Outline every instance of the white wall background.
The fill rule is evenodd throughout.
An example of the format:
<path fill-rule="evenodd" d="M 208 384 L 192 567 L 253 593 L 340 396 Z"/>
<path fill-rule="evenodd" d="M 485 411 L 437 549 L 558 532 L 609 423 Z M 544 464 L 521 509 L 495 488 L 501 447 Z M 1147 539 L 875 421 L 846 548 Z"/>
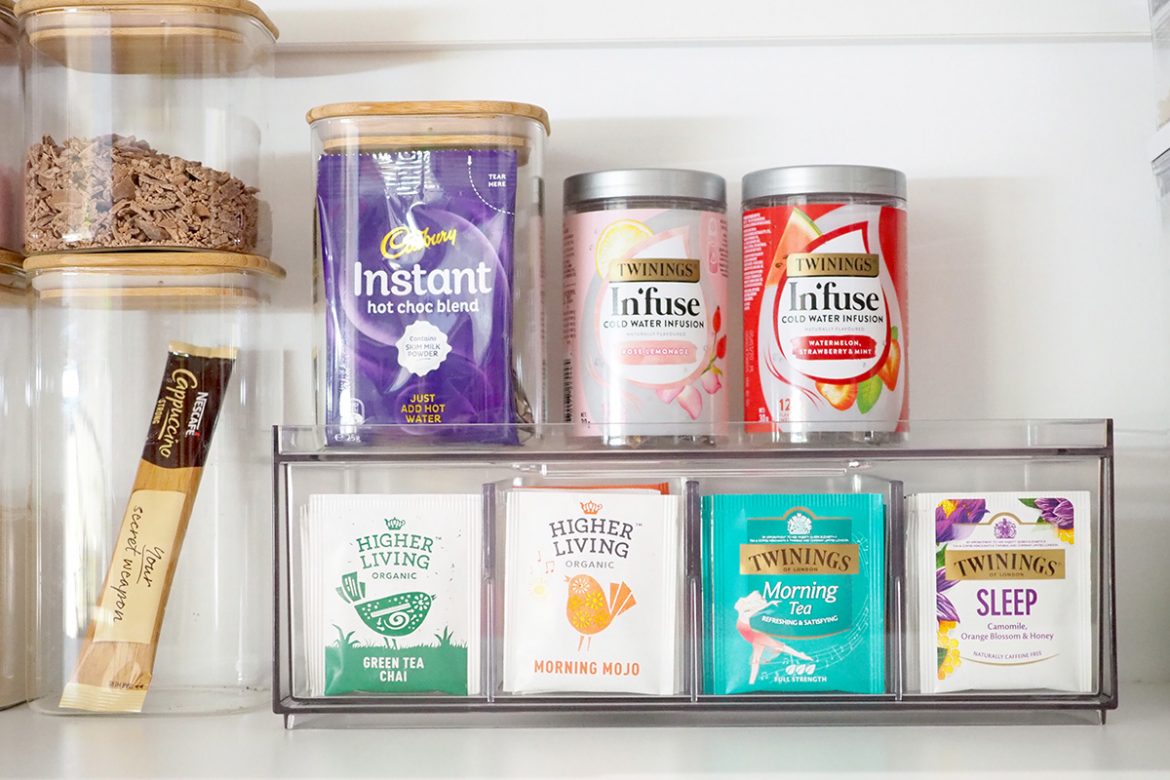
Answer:
<path fill-rule="evenodd" d="M 576 171 L 627 166 L 686 166 L 718 172 L 728 178 L 732 224 L 737 224 L 740 176 L 751 170 L 788 163 L 852 162 L 900 167 L 910 178 L 910 360 L 913 416 L 928 418 L 1114 417 L 1122 430 L 1117 501 L 1122 679 L 1170 680 L 1161 649 L 1170 630 L 1170 574 L 1164 565 L 1170 488 L 1165 430 L 1170 426 L 1170 293 L 1148 153 L 1154 118 L 1152 59 L 1143 0 L 1015 3 L 988 1 L 979 12 L 926 2 L 846 3 L 780 24 L 778 14 L 795 3 L 743 3 L 727 10 L 738 29 L 705 4 L 702 16 L 686 15 L 698 3 L 649 4 L 677 22 L 660 27 L 632 2 L 629 28 L 617 12 L 569 20 L 559 4 L 522 2 L 519 13 L 487 13 L 482 2 L 408 3 L 339 2 L 327 17 L 316 3 L 287 0 L 271 11 L 293 45 L 282 50 L 273 101 L 271 146 L 278 158 L 262 186 L 276 216 L 275 258 L 291 272 L 278 297 L 284 320 L 278 335 L 288 351 L 286 421 L 312 422 L 310 372 L 311 171 L 305 109 L 342 100 L 499 99 L 533 102 L 548 108 L 553 127 L 546 159 L 550 348 L 558 355 L 561 181 Z M 737 258 L 739 235 L 732 230 L 732 256 Z"/>

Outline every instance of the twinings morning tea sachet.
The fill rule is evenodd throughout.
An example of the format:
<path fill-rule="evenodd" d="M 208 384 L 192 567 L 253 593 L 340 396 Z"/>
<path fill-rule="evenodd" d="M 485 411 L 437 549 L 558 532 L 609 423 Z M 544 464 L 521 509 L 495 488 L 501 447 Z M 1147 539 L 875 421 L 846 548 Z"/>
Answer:
<path fill-rule="evenodd" d="M 503 653 L 503 691 L 513 693 L 593 692 L 670 695 L 679 689 L 678 657 L 681 601 L 681 551 L 680 498 L 652 491 L 562 490 L 519 490 L 508 493 L 506 501 L 506 556 Z"/>
<path fill-rule="evenodd" d="M 301 555 L 305 574 L 305 626 L 310 696 L 334 696 L 370 693 L 416 693 L 477 694 L 480 688 L 482 497 L 478 495 L 433 495 L 313 495 L 303 519 Z"/>
<path fill-rule="evenodd" d="M 326 335 L 323 369 L 324 423 L 338 427 L 333 439 L 350 442 L 359 436 L 351 426 L 394 425 L 401 434 L 510 443 L 515 434 L 505 427 L 461 427 L 457 424 L 523 422 L 527 405 L 517 395 L 512 367 L 513 260 L 518 150 L 505 148 L 459 149 L 377 150 L 355 154 L 325 153 L 318 159 L 317 207 Z"/>
<path fill-rule="evenodd" d="M 1090 562 L 1090 495 L 1085 491 L 920 494 L 907 498 L 910 529 L 908 551 L 912 608 L 916 606 L 922 692 L 933 693 L 967 690 L 1014 690 L 1043 689 L 1070 692 L 1089 692 L 1092 685 L 1092 632 Z"/>
<path fill-rule="evenodd" d="M 838 495 L 715 495 L 703 497 L 705 692 L 721 695 L 761 692 L 835 692 L 874 694 L 885 692 L 885 580 L 884 508 L 882 496 L 875 494 Z"/>

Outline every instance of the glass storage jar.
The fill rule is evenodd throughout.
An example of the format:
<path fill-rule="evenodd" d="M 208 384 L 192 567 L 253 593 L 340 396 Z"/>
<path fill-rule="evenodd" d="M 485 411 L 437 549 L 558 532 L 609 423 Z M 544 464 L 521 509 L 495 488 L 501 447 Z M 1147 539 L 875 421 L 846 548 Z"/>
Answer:
<path fill-rule="evenodd" d="M 187 4 L 166 0 L 92 0 L 70 3 L 47 0 L 19 0 L 15 10 L 23 25 L 23 68 L 27 99 L 24 237 L 26 254 L 137 248 L 169 248 L 266 253 L 269 248 L 258 191 L 266 92 L 273 74 L 276 28 L 257 6 L 246 0 L 196 0 Z"/>
<path fill-rule="evenodd" d="M 329 443 L 369 442 L 380 436 L 356 428 L 377 424 L 386 439 L 418 438 L 515 444 L 546 420 L 542 267 L 543 148 L 549 125 L 544 109 L 519 102 L 340 103 L 310 110 L 316 189 L 315 305 L 317 313 L 316 366 L 319 422 L 329 427 Z"/>
<path fill-rule="evenodd" d="M 136 252 L 38 256 L 26 264 L 35 295 L 36 375 L 38 621 L 36 663 L 30 684 L 34 709 L 69 714 L 80 710 L 61 704 L 63 691 L 79 680 L 89 646 L 126 644 L 102 639 L 114 595 L 130 586 L 114 581 L 129 548 L 151 551 L 165 529 L 161 514 L 150 511 L 128 539 L 123 533 L 144 488 L 179 496 L 190 513 L 188 522 L 169 514 L 171 536 L 163 540 L 163 570 L 174 575 L 160 626 L 155 628 L 156 656 L 142 712 L 209 712 L 241 709 L 262 702 L 270 671 L 268 611 L 271 605 L 268 474 L 280 368 L 276 350 L 265 341 L 262 325 L 269 286 L 285 272 L 266 259 L 233 253 Z M 184 367 L 175 368 L 175 352 L 196 355 L 200 352 L 235 358 L 223 387 L 200 373 L 181 385 Z M 181 453 L 202 441 L 200 483 L 181 478 L 199 469 L 160 469 L 167 423 Z M 133 565 L 135 587 L 157 567 L 145 558 Z M 189 402 L 171 416 L 174 401 Z M 133 591 L 129 613 L 141 602 Z"/>
<path fill-rule="evenodd" d="M 23 701 L 26 697 L 25 677 L 28 660 L 28 625 L 32 604 L 33 569 L 29 560 L 33 521 L 31 496 L 33 478 L 32 457 L 32 423 L 30 406 L 31 348 L 31 328 L 28 291 L 18 256 L 0 251 L 0 330 L 4 333 L 5 343 L 0 352 L 0 429 L 3 433 L 3 445 L 0 449 L 0 709 Z"/>
<path fill-rule="evenodd" d="M 22 249 L 20 228 L 22 201 L 21 165 L 23 160 L 23 136 L 21 131 L 22 99 L 18 41 L 19 33 L 12 0 L 0 0 L 0 109 L 11 131 L 0 135 L 0 249 L 19 253 Z"/>
<path fill-rule="evenodd" d="M 727 436 L 729 400 L 727 361 L 729 335 L 727 227 L 724 178 L 700 171 L 664 169 L 630 169 L 577 174 L 564 183 L 564 312 L 566 421 L 578 437 L 601 437 L 607 444 L 640 446 L 668 441 L 712 442 Z"/>

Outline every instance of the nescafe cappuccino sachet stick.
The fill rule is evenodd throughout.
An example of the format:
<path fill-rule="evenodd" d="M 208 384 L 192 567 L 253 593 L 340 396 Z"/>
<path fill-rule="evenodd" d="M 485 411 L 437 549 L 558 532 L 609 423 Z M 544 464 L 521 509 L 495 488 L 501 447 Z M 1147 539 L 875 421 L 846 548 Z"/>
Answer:
<path fill-rule="evenodd" d="M 210 448 L 212 436 L 236 358 L 236 350 L 228 348 L 208 349 L 173 342 L 142 455 L 107 574 L 74 672 L 62 695 L 60 707 L 100 712 L 141 712 L 150 683 L 160 630 L 177 560 Z"/>

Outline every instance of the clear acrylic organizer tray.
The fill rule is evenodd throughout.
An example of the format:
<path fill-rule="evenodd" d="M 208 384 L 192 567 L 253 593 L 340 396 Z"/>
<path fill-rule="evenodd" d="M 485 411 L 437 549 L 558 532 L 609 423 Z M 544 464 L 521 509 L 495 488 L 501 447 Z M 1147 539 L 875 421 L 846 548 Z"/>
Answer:
<path fill-rule="evenodd" d="M 661 437 L 643 446 L 605 446 L 605 438 L 572 439 L 568 425 L 518 431 L 521 446 L 506 447 L 435 441 L 389 429 L 350 429 L 356 443 L 338 447 L 336 431 L 315 427 L 277 427 L 274 432 L 275 626 L 273 708 L 288 728 L 545 726 L 959 723 L 1101 723 L 1118 702 L 1113 551 L 1113 432 L 1110 420 L 1038 420 L 1030 421 L 909 421 L 904 433 L 881 442 L 825 438 L 788 444 L 734 426 L 726 436 Z M 502 617 L 504 567 L 503 496 L 511 487 L 629 485 L 666 482 L 683 499 L 682 626 L 675 695 L 515 694 L 502 691 Z M 886 506 L 886 693 L 877 694 L 785 694 L 709 695 L 702 690 L 703 624 L 700 497 L 716 493 L 880 493 Z M 1047 691 L 973 691 L 926 695 L 917 690 L 917 660 L 907 589 L 905 496 L 920 493 L 964 493 L 1072 491 L 1089 493 L 1091 514 L 1092 686 L 1082 694 Z M 483 525 L 480 646 L 482 693 L 470 696 L 407 694 L 314 695 L 308 683 L 300 524 L 311 495 L 424 494 L 482 495 Z"/>

